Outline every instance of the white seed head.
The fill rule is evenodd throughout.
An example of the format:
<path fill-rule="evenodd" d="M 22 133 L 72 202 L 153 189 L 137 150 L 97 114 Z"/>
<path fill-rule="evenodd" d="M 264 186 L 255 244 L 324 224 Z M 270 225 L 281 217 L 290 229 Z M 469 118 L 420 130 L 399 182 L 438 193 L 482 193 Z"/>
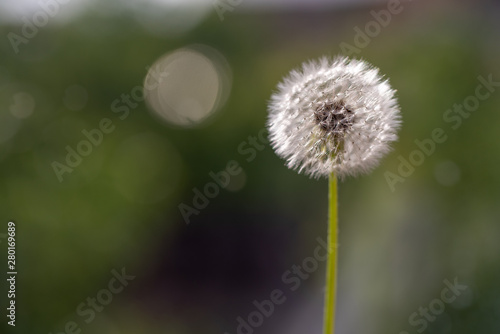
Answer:
<path fill-rule="evenodd" d="M 334 173 L 341 178 L 369 172 L 377 165 L 381 157 L 389 151 L 391 142 L 397 140 L 397 131 L 401 124 L 399 110 L 394 90 L 390 87 L 389 83 L 380 76 L 378 69 L 360 60 L 350 60 L 344 57 L 339 57 L 332 60 L 325 58 L 303 64 L 301 70 L 293 70 L 278 86 L 278 91 L 272 95 L 268 108 L 269 114 L 267 125 L 269 129 L 271 142 L 277 154 L 287 160 L 287 166 L 316 178 Z"/>

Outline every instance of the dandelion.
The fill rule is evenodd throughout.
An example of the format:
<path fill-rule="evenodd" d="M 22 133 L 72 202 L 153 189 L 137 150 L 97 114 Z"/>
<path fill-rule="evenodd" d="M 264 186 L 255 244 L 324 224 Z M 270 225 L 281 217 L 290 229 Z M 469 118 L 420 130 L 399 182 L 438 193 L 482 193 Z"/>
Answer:
<path fill-rule="evenodd" d="M 333 172 L 337 177 L 354 176 L 371 171 L 378 163 L 381 157 L 390 150 L 390 143 L 397 139 L 396 132 L 400 125 L 399 109 L 395 97 L 395 92 L 379 74 L 377 69 L 362 61 L 340 57 L 330 61 L 326 58 L 304 64 L 301 70 L 291 72 L 278 87 L 278 91 L 271 97 L 268 122 L 271 143 L 279 156 L 287 160 L 287 166 L 316 178 L 329 175 Z"/>
<path fill-rule="evenodd" d="M 390 144 L 397 139 L 397 131 L 401 125 L 399 109 L 394 91 L 386 80 L 380 76 L 378 69 L 361 60 L 352 60 L 342 57 L 331 60 L 324 58 L 303 64 L 302 69 L 292 71 L 278 86 L 278 90 L 271 98 L 267 124 L 270 134 L 270 140 L 278 156 L 286 160 L 288 167 L 315 178 L 329 177 L 329 214 L 328 237 L 329 252 L 327 264 L 326 288 L 325 295 L 324 334 L 334 333 L 335 321 L 335 296 L 336 292 L 338 223 L 337 212 L 337 177 L 355 176 L 369 172 L 377 166 L 380 160 L 390 149 Z"/>

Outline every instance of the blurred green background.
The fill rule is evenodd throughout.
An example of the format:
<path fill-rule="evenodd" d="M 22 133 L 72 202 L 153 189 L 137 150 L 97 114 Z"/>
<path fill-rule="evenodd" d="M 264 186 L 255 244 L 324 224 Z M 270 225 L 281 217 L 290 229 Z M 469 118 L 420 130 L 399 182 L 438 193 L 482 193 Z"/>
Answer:
<path fill-rule="evenodd" d="M 42 10 L 42 2 L 5 1 L 0 7 L 0 169 L 0 248 L 5 260 L 7 221 L 17 223 L 17 327 L 8 326 L 2 311 L 1 333 L 64 333 L 67 322 L 74 321 L 82 333 L 217 333 L 237 333 L 238 317 L 246 318 L 256 309 L 252 301 L 269 299 L 272 289 L 284 290 L 287 299 L 253 333 L 321 333 L 324 262 L 292 292 L 281 275 L 313 254 L 319 236 L 326 239 L 327 181 L 313 180 L 288 169 L 267 144 L 257 143 L 251 154 L 251 141 L 265 126 L 268 99 L 282 77 L 306 60 L 342 53 L 341 42 L 355 46 L 355 38 L 374 17 L 371 11 L 387 10 L 387 2 L 285 1 L 154 2 L 76 1 L 64 4 L 29 38 L 23 37 L 23 25 Z M 479 75 L 500 82 L 500 7 L 496 1 L 403 1 L 402 10 L 352 55 L 378 66 L 398 92 L 403 121 L 399 142 L 374 173 L 340 183 L 340 220 L 338 333 L 496 333 L 500 332 L 500 191 L 499 154 L 500 91 L 495 91 L 455 130 L 442 118 L 446 111 L 475 93 Z M 158 59 L 166 59 L 172 75 L 156 94 L 169 96 L 183 106 L 132 101 L 126 117 L 111 104 L 142 84 Z M 406 159 L 417 147 L 414 141 L 429 138 L 434 129 L 442 127 L 448 138 L 402 183 L 392 191 L 386 180 L 386 172 L 397 173 L 400 155 Z M 193 206 L 194 193 L 213 180 L 209 173 L 223 171 L 231 160 L 237 161 L 242 171 L 186 224 L 178 205 Z M 52 162 L 64 163 L 67 151 L 86 139 L 82 131 L 96 129 L 105 117 L 114 127 L 60 183 Z M 107 288 L 115 269 L 136 277 L 88 322 L 77 311 L 78 306 Z M 446 280 L 466 285 L 466 290 L 423 326 L 409 321 L 412 314 L 440 299 Z M 1 310 L 7 308 L 6 270 L 1 269 Z M 25 38 L 14 51 L 11 32 Z"/>

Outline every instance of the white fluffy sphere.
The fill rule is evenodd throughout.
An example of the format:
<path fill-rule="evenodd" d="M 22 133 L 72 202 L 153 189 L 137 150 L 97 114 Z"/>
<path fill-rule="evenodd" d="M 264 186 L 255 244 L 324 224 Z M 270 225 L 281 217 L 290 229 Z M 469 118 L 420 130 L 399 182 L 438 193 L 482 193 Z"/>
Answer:
<path fill-rule="evenodd" d="M 400 114 L 394 90 L 390 87 L 389 83 L 380 76 L 378 69 L 360 60 L 350 60 L 344 57 L 339 57 L 332 60 L 325 58 L 303 64 L 301 69 L 292 71 L 278 86 L 278 91 L 272 95 L 269 107 L 269 117 L 267 122 L 271 142 L 277 154 L 287 160 L 287 166 L 316 178 L 334 173 L 337 177 L 354 176 L 371 171 L 379 162 L 380 158 L 390 150 L 390 144 L 398 138 L 396 133 L 400 126 Z"/>

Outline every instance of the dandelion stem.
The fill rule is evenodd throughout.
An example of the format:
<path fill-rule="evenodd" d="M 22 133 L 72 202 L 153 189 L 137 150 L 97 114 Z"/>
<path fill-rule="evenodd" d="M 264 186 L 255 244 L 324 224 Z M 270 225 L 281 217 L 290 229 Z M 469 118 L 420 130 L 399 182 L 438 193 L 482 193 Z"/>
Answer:
<path fill-rule="evenodd" d="M 336 295 L 337 277 L 337 244 L 338 230 L 337 189 L 337 178 L 332 172 L 329 177 L 329 207 L 328 230 L 328 256 L 326 274 L 326 285 L 324 311 L 324 334 L 334 334 L 335 324 Z"/>

